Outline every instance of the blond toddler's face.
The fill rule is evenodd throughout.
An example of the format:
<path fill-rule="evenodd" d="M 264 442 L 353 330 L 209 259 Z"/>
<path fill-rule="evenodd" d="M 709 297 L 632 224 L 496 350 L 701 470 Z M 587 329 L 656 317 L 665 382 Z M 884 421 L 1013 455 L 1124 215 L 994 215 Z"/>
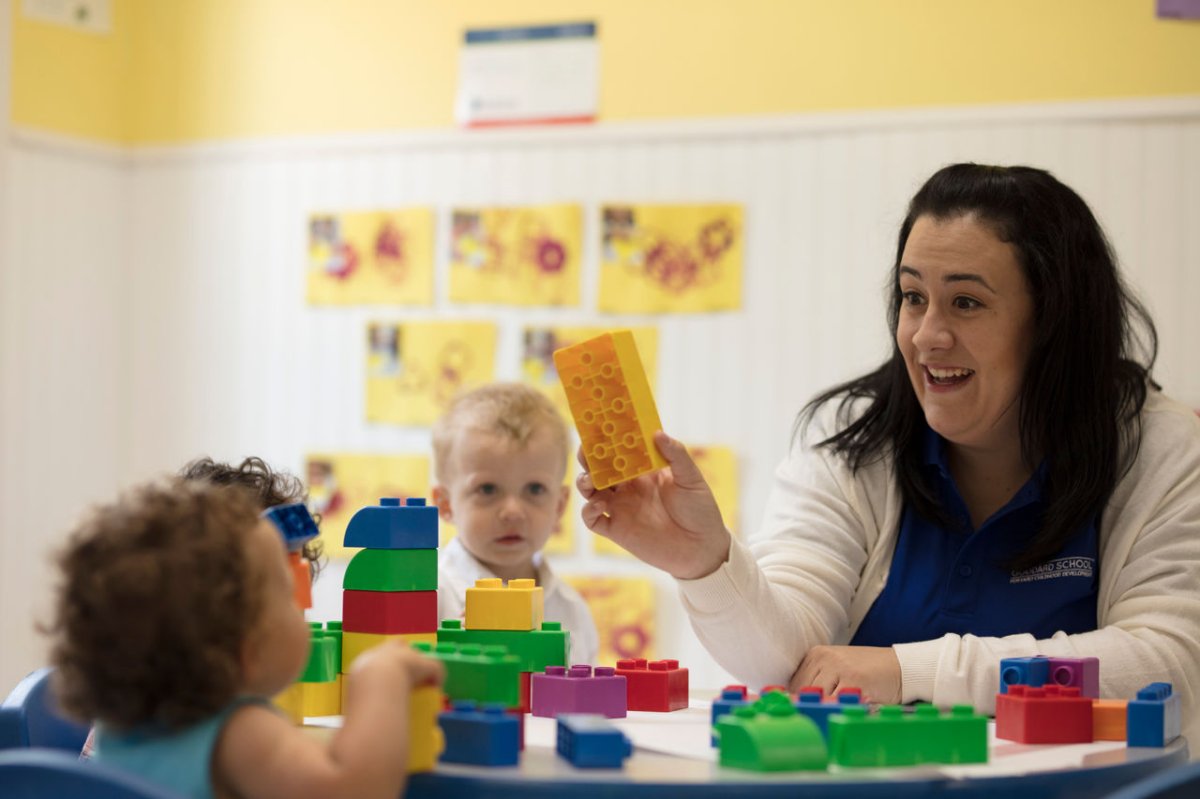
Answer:
<path fill-rule="evenodd" d="M 260 594 L 259 618 L 250 630 L 242 651 L 243 681 L 242 690 L 246 693 L 269 697 L 285 689 L 298 677 L 308 658 L 310 631 L 302 612 L 294 601 L 292 572 L 287 563 L 287 552 L 279 532 L 270 522 L 263 520 L 252 531 L 245 544 L 250 570 Z"/>
<path fill-rule="evenodd" d="M 522 445 L 506 437 L 481 430 L 468 428 L 459 432 L 445 470 L 446 479 L 433 489 L 433 498 L 443 519 L 456 525 L 462 543 L 473 556 L 503 579 L 534 577 L 533 555 L 542 549 L 553 532 L 558 529 L 568 496 L 568 488 L 563 485 L 565 462 L 561 446 L 547 430 L 539 429 Z"/>

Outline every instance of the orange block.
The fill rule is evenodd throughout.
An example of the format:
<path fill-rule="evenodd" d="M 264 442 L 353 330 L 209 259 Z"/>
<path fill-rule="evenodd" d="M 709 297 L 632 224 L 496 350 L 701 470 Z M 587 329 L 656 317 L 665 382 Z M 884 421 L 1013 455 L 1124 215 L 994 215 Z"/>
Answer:
<path fill-rule="evenodd" d="M 582 448 L 594 485 L 602 489 L 667 466 L 651 439 L 661 424 L 647 378 L 630 331 L 624 330 L 605 334 L 554 352 L 554 361 L 582 442 Z"/>
<path fill-rule="evenodd" d="M 301 610 L 312 608 L 312 590 L 311 564 L 304 558 L 300 552 L 288 552 L 288 558 L 293 580 L 294 601 Z"/>
<path fill-rule="evenodd" d="M 1095 740 L 1102 740 L 1123 741 L 1127 740 L 1127 700 L 1105 699 L 1096 699 L 1093 703 L 1093 736 Z"/>

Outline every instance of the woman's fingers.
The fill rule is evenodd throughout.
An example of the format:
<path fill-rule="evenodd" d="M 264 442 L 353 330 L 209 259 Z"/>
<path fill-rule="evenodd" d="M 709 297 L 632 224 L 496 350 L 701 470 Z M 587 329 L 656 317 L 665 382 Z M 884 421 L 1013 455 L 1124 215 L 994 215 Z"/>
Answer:
<path fill-rule="evenodd" d="M 671 473 L 675 484 L 684 489 L 696 488 L 706 485 L 705 481 L 699 469 L 683 444 L 660 430 L 655 433 L 654 442 L 660 452 L 667 461 L 671 469 Z"/>

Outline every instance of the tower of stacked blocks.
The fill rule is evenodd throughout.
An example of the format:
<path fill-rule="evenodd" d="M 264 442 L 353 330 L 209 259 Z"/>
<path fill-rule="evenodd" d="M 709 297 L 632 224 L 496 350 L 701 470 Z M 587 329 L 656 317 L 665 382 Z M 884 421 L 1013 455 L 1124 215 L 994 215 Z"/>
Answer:
<path fill-rule="evenodd" d="M 661 425 L 650 387 L 631 332 L 626 330 L 607 333 L 572 346 L 555 351 L 553 357 L 581 442 L 581 447 L 596 489 L 602 489 L 664 467 L 666 463 L 653 443 L 653 436 Z"/>
<path fill-rule="evenodd" d="M 438 510 L 421 499 L 408 498 L 403 504 L 397 498 L 383 498 L 378 506 L 363 507 L 351 518 L 343 540 L 347 548 L 361 548 L 349 562 L 343 580 L 343 601 L 341 671 L 345 674 L 363 652 L 389 639 L 432 644 L 437 640 L 437 572 Z M 435 719 L 442 706 L 442 691 L 431 686 L 416 687 L 410 699 L 410 740 L 409 771 L 431 770 L 442 747 L 442 738 Z"/>

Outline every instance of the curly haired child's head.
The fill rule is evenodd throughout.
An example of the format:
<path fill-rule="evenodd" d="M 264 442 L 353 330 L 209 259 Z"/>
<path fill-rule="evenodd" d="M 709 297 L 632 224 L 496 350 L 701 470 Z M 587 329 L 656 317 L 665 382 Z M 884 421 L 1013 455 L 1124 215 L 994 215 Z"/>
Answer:
<path fill-rule="evenodd" d="M 189 480 L 198 480 L 218 485 L 236 486 L 247 491 L 263 510 L 279 505 L 305 503 L 307 498 L 307 493 L 300 479 L 288 473 L 273 470 L 263 459 L 253 456 L 245 458 L 237 465 L 216 461 L 206 456 L 191 461 L 180 470 L 179 477 Z M 306 543 L 302 551 L 303 557 L 310 562 L 314 580 L 319 570 L 322 547 L 318 539 Z"/>
<path fill-rule="evenodd" d="M 174 480 L 142 486 L 95 510 L 75 531 L 58 559 L 62 582 L 58 595 L 55 618 L 48 631 L 53 635 L 52 661 L 56 665 L 60 702 L 69 713 L 120 728 L 150 725 L 171 729 L 188 725 L 216 712 L 243 690 L 245 643 L 264 611 L 263 564 L 250 555 L 252 534 L 261 523 L 258 506 L 247 491 L 195 481 Z"/>

